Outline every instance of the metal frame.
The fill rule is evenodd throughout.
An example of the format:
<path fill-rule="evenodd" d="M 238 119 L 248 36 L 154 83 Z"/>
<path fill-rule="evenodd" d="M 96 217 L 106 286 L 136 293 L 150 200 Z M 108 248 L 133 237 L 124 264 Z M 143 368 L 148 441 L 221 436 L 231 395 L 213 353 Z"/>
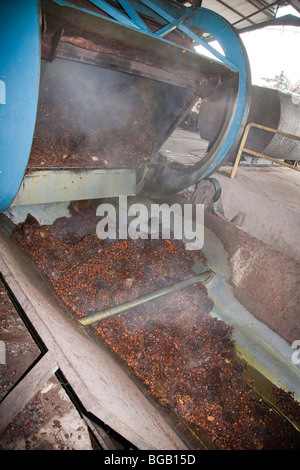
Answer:
<path fill-rule="evenodd" d="M 225 19 L 213 11 L 202 8 L 196 8 L 186 23 L 193 31 L 198 30 L 209 32 L 222 47 L 226 59 L 235 65 L 238 72 L 237 77 L 237 88 L 234 92 L 236 97 L 233 109 L 228 112 L 223 129 L 215 143 L 204 159 L 198 163 L 187 168 L 175 169 L 164 164 L 160 165 L 159 159 L 153 161 L 152 166 L 142 176 L 137 188 L 138 193 L 150 196 L 163 196 L 176 193 L 196 183 L 201 179 L 212 175 L 226 160 L 230 150 L 235 146 L 241 137 L 248 115 L 251 98 L 251 75 L 249 61 L 243 44 L 238 34 Z"/>
<path fill-rule="evenodd" d="M 97 199 L 109 197 L 118 197 L 120 193 L 121 195 L 131 196 L 135 195 L 136 177 L 134 170 L 126 169 L 96 169 L 90 168 L 82 171 L 74 170 L 44 170 L 34 171 L 24 176 L 23 181 L 15 198 L 12 202 L 10 207 L 17 206 L 58 202 L 86 199 Z"/>
<path fill-rule="evenodd" d="M 271 133 L 278 134 L 296 140 L 300 141 L 300 137 L 275 129 L 267 127 L 253 123 L 249 123 L 245 129 L 237 155 L 231 174 L 231 179 L 235 179 L 236 172 L 243 152 L 254 156 L 259 158 L 263 158 L 271 161 L 278 164 L 300 172 L 300 168 L 289 164 L 285 162 L 248 149 L 245 146 L 248 135 L 251 128 L 257 128 Z"/>
<path fill-rule="evenodd" d="M 198 15 L 194 8 L 184 6 L 172 0 L 172 4 L 167 4 L 162 0 L 140 0 L 137 2 L 134 0 L 115 0 L 116 7 L 118 3 L 126 12 L 128 16 L 125 15 L 116 8 L 112 6 L 104 0 L 89 0 L 89 2 L 101 10 L 105 15 L 80 7 L 65 0 L 52 0 L 56 3 L 61 6 L 69 7 L 83 11 L 102 18 L 114 21 L 123 26 L 135 29 L 150 36 L 165 40 L 165 36 L 177 29 L 188 37 L 195 43 L 204 47 L 227 67 L 234 71 L 239 71 L 239 67 L 209 44 L 189 27 L 189 23 L 194 22 L 193 18 Z M 162 22 L 163 26 L 153 33 L 139 15 L 142 14 L 154 19 Z M 189 49 L 195 53 L 194 46 Z"/>
<path fill-rule="evenodd" d="M 252 28 L 256 29 L 261 27 L 261 21 L 256 21 L 255 16 L 262 14 L 264 14 L 267 21 L 270 20 L 270 21 L 274 19 L 278 8 L 281 4 L 285 4 L 289 3 L 297 10 L 300 8 L 296 6 L 296 2 L 287 2 L 284 0 L 277 0 L 269 3 L 264 0 L 246 0 L 235 7 L 231 6 L 229 1 L 219 0 L 215 0 L 215 2 L 211 2 L 212 6 L 206 2 L 205 7 L 213 9 L 213 3 L 217 3 L 221 5 L 229 11 L 240 17 L 241 18 L 231 23 L 231 25 L 240 31 L 239 24 L 246 21 L 250 24 Z M 248 15 L 243 14 L 242 10 L 247 3 L 257 10 Z M 178 0 L 182 3 L 185 3 L 186 0 Z M 222 15 L 226 18 L 226 13 Z M 193 6 L 193 1 L 191 1 L 191 2 Z"/>
<path fill-rule="evenodd" d="M 286 25 L 291 26 L 300 26 L 300 18 L 297 17 L 289 14 L 284 16 L 266 21 L 259 23 L 259 25 L 255 25 L 243 28 L 242 27 L 239 31 L 240 34 L 252 31 L 270 26 L 277 26 L 275 25 L 284 26 Z"/>

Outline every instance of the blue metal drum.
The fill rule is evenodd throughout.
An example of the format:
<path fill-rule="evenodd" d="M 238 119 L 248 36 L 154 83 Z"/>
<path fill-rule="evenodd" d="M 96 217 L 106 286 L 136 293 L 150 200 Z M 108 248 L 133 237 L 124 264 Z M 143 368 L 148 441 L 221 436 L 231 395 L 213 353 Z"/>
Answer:
<path fill-rule="evenodd" d="M 4 211 L 11 203 L 15 197 L 21 184 L 30 153 L 35 125 L 39 88 L 40 62 L 40 45 L 39 4 L 38 0 L 15 0 L 1 2 L 0 26 L 1 46 L 0 73 L 0 212 Z"/>
<path fill-rule="evenodd" d="M 79 163 L 77 169 L 84 168 L 83 158 L 88 152 L 92 132 L 94 160 L 100 161 L 101 153 L 112 156 L 124 153 L 136 155 L 136 161 L 132 160 L 130 168 L 137 171 L 137 192 L 151 196 L 173 194 L 211 174 L 226 160 L 230 148 L 238 139 L 248 112 L 250 75 L 247 57 L 240 39 L 228 22 L 212 11 L 202 8 L 190 8 L 174 1 L 150 0 L 121 0 L 109 3 L 104 0 L 71 0 L 16 0 L 1 3 L 0 17 L 2 53 L 0 61 L 0 213 L 11 205 L 21 185 L 25 185 L 25 172 L 37 167 L 28 163 L 34 152 L 47 155 L 47 143 L 51 147 L 50 160 L 56 151 L 63 161 L 56 169 L 63 170 L 73 151 Z M 232 80 L 233 86 L 231 108 L 216 143 L 201 162 L 190 168 L 172 169 L 157 159 L 159 150 L 198 96 L 202 99 L 221 81 Z M 205 30 L 222 46 L 222 54 L 201 36 Z M 212 60 L 196 52 L 194 47 L 202 44 L 213 56 Z M 56 111 L 51 115 L 47 110 L 56 96 Z M 52 161 L 48 162 L 48 170 L 53 171 Z M 68 127 L 68 119 L 74 118 L 72 126 Z M 36 145 L 42 141 L 46 151 Z M 40 64 L 42 60 L 42 78 L 40 82 Z M 102 162 L 110 159 L 104 156 Z"/>

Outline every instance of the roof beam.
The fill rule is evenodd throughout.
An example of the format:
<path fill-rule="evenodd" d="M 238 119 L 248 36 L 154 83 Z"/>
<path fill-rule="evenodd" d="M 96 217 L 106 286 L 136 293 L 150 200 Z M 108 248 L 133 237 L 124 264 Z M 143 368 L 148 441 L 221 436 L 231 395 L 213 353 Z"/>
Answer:
<path fill-rule="evenodd" d="M 246 0 L 246 2 L 252 5 L 256 8 L 258 9 L 257 12 L 258 13 L 262 12 L 264 14 L 269 18 L 274 18 L 274 14 L 270 11 L 271 12 L 267 11 L 271 8 L 270 4 L 267 4 L 266 2 L 259 0 Z"/>
<path fill-rule="evenodd" d="M 281 25 L 296 26 L 300 27 L 300 18 L 292 15 L 285 15 L 285 16 L 277 18 L 263 22 L 247 27 L 239 29 L 239 34 L 263 28 L 268 26 Z"/>
<path fill-rule="evenodd" d="M 300 1 L 298 0 L 293 0 L 289 2 L 291 5 L 292 6 L 300 13 Z"/>
<path fill-rule="evenodd" d="M 218 4 L 219 3 L 236 14 L 242 18 L 242 21 L 247 21 L 252 24 L 256 24 L 251 20 L 248 20 L 245 16 L 232 7 L 221 0 L 217 0 Z"/>
<path fill-rule="evenodd" d="M 247 19 L 251 18 L 256 15 L 273 6 L 278 5 L 285 2 L 283 1 L 285 0 L 280 0 L 279 2 L 278 0 L 261 9 L 245 17 L 245 19 Z M 243 20 L 242 19 L 233 23 L 232 25 L 235 26 L 239 23 L 240 23 L 245 20 Z"/>

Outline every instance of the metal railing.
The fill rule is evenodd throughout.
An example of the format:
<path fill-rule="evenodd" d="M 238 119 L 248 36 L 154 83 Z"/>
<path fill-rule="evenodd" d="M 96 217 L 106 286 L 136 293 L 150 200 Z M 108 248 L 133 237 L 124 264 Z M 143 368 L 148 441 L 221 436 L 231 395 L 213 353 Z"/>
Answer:
<path fill-rule="evenodd" d="M 276 134 L 279 134 L 286 137 L 296 140 L 300 141 L 300 137 L 271 128 L 267 127 L 257 124 L 253 123 L 249 123 L 245 128 L 236 158 L 235 162 L 233 166 L 230 178 L 234 179 L 243 151 L 244 152 L 253 156 L 264 159 L 269 160 L 278 164 L 295 170 L 300 172 L 300 168 L 287 163 L 284 161 L 273 158 L 268 156 L 261 153 L 256 152 L 245 147 L 246 142 L 249 132 L 251 128 L 257 128 L 269 132 Z"/>

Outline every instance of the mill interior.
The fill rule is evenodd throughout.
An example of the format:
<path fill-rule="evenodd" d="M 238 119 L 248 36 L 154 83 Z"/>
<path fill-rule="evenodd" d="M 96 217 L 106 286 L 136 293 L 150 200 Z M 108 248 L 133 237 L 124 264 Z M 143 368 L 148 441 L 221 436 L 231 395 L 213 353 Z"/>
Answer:
<path fill-rule="evenodd" d="M 252 83 L 250 62 L 240 34 L 275 25 L 300 26 L 299 16 L 277 16 L 278 9 L 289 4 L 300 14 L 299 1 L 251 1 L 231 2 L 155 0 L 72 0 L 18 0 L 1 6 L 1 33 L 7 46 L 0 63 L 1 150 L 0 161 L 0 289 L 0 446 L 1 450 L 299 450 L 300 412 L 299 231 L 300 83 L 291 84 L 284 74 L 269 78 L 264 87 Z M 199 45 L 210 55 L 199 52 Z"/>

